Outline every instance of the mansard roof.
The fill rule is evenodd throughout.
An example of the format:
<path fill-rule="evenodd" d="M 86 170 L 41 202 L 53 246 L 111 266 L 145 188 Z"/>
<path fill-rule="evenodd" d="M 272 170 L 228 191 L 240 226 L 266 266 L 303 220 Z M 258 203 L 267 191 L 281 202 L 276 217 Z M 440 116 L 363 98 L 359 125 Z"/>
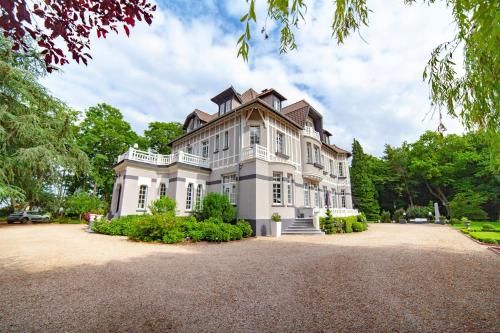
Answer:
<path fill-rule="evenodd" d="M 241 95 L 235 91 L 235 90 L 232 85 L 230 87 L 220 93 L 212 98 L 211 97 L 211 101 L 217 104 L 219 104 L 234 96 L 241 104 L 242 102 Z"/>
<path fill-rule="evenodd" d="M 185 128 L 189 125 L 189 121 L 193 116 L 197 116 L 200 120 L 201 122 L 206 123 L 207 123 L 217 118 L 217 113 L 211 115 L 203 111 L 198 109 L 194 109 L 185 119 L 185 121 L 183 127 Z"/>

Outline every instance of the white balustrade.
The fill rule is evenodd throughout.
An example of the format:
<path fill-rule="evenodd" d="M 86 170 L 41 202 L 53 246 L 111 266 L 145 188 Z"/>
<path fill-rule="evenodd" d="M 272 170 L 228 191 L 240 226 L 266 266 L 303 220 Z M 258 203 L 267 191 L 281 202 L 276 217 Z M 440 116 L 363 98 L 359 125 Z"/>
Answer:
<path fill-rule="evenodd" d="M 319 132 L 315 131 L 314 128 L 310 127 L 304 127 L 304 128 L 301 132 L 302 135 L 309 136 L 319 141 L 321 141 Z"/>
<path fill-rule="evenodd" d="M 173 163 L 177 162 L 203 167 L 209 167 L 209 163 L 208 158 L 206 158 L 192 154 L 185 153 L 181 151 L 168 155 L 159 154 L 151 153 L 146 151 L 142 151 L 132 148 L 131 148 L 125 153 L 118 156 L 117 163 L 118 163 L 124 160 L 129 160 L 141 162 L 150 164 L 159 165 L 169 165 Z"/>

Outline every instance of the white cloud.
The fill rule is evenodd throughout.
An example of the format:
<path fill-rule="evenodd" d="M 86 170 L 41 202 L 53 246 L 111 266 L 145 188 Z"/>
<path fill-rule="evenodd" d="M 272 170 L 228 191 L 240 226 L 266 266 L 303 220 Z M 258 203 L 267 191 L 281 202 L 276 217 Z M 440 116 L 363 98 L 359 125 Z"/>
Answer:
<path fill-rule="evenodd" d="M 55 95 L 80 110 L 101 102 L 106 102 L 121 109 L 136 131 L 140 132 L 146 128 L 149 121 L 181 121 L 194 107 L 215 113 L 216 107 L 209 99 L 231 84 L 240 92 L 252 86 L 258 90 L 272 86 L 285 95 L 289 102 L 305 98 L 324 114 L 325 122 L 334 134 L 334 142 L 349 149 L 353 137 L 358 138 L 369 153 L 381 154 L 385 144 L 398 145 L 404 140 L 415 140 L 423 131 L 437 128 L 437 118 L 424 117 L 429 110 L 428 87 L 421 80 L 421 74 L 431 51 L 438 43 L 448 40 L 453 33 L 451 16 L 446 8 L 440 5 L 407 7 L 400 2 L 370 1 L 373 11 L 369 28 L 363 29 L 361 33 L 367 44 L 355 33 L 341 47 L 329 36 L 333 6 L 330 1 L 321 1 L 309 7 L 306 22 L 296 34 L 300 50 L 284 55 L 277 54 L 278 44 L 274 34 L 265 42 L 259 32 L 266 14 L 263 0 L 257 9 L 259 22 L 253 30 L 253 56 L 248 64 L 236 57 L 236 41 L 241 32 L 228 29 L 227 16 L 213 14 L 218 10 L 212 1 L 208 4 L 209 13 L 189 20 L 175 16 L 174 11 L 160 7 L 152 26 L 140 25 L 133 29 L 129 39 L 123 35 L 111 36 L 105 40 L 93 40 L 92 47 L 93 60 L 88 67 L 72 64 L 64 67 L 64 73 L 51 75 L 43 81 Z M 225 10 L 237 19 L 246 9 L 246 1 L 228 1 Z M 462 131 L 458 122 L 445 118 L 445 124 L 452 133 Z M 268 25 L 270 31 L 275 25 Z"/>

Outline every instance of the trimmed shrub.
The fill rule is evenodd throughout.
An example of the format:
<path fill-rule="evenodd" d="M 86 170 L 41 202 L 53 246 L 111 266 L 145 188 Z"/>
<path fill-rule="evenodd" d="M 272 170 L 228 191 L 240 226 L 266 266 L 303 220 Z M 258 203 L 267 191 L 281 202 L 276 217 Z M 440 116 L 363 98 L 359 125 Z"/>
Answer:
<path fill-rule="evenodd" d="M 355 232 L 361 232 L 365 230 L 363 224 L 361 222 L 357 222 L 357 221 L 352 223 L 352 230 Z"/>
<path fill-rule="evenodd" d="M 336 227 L 334 221 L 334 219 L 329 208 L 326 211 L 326 216 L 324 217 L 320 217 L 320 229 L 326 233 L 324 234 L 332 234 L 337 233 Z"/>
<path fill-rule="evenodd" d="M 150 211 L 153 215 L 165 213 L 170 213 L 175 214 L 176 204 L 175 200 L 171 198 L 164 196 L 152 202 L 149 206 Z"/>
<path fill-rule="evenodd" d="M 145 215 L 141 216 L 141 218 L 133 220 L 131 222 L 128 229 L 128 237 L 133 240 L 150 242 L 153 241 L 163 241 L 163 237 L 167 229 L 167 224 L 171 224 L 169 229 L 171 229 L 175 223 L 175 216 L 168 214 L 159 214 L 157 215 Z"/>
<path fill-rule="evenodd" d="M 230 224 L 223 224 L 223 229 L 225 229 L 230 235 L 230 240 L 241 240 L 243 237 L 243 232 L 238 226 Z"/>
<path fill-rule="evenodd" d="M 412 206 L 407 209 L 407 217 L 408 219 L 419 218 L 428 218 L 430 212 L 431 214 L 432 212 L 432 208 L 428 207 L 420 206 Z"/>
<path fill-rule="evenodd" d="M 242 231 L 243 238 L 250 237 L 253 235 L 253 230 L 249 222 L 240 219 L 240 220 L 237 221 L 236 226 L 240 228 Z"/>
<path fill-rule="evenodd" d="M 352 227 L 353 221 L 352 219 L 347 219 L 345 220 L 344 231 L 347 233 L 352 233 L 353 231 Z"/>
<path fill-rule="evenodd" d="M 405 211 L 403 208 L 400 208 L 396 210 L 395 211 L 393 215 L 394 220 L 397 222 L 402 219 L 403 219 Z"/>
<path fill-rule="evenodd" d="M 367 223 L 367 219 L 364 213 L 359 213 L 361 214 L 357 215 L 357 220 L 358 222 Z"/>
<path fill-rule="evenodd" d="M 482 231 L 493 231 L 495 230 L 495 226 L 491 224 L 487 223 L 486 223 L 482 225 Z"/>
<path fill-rule="evenodd" d="M 196 218 L 200 221 L 204 221 L 210 218 L 218 218 L 227 223 L 231 222 L 235 219 L 236 215 L 236 211 L 226 195 L 214 192 L 207 194 L 203 199 L 202 207 L 195 212 Z"/>
<path fill-rule="evenodd" d="M 381 220 L 381 222 L 385 223 L 389 223 L 393 222 L 391 220 L 391 215 L 389 211 L 383 211 L 381 215 L 380 214 Z"/>
<path fill-rule="evenodd" d="M 205 221 L 201 223 L 202 227 L 201 231 L 203 231 L 205 236 L 205 240 L 215 242 L 223 242 L 228 241 L 232 238 L 231 237 L 230 233 L 225 230 L 220 226 L 225 225 L 221 223 L 216 223 Z"/>
<path fill-rule="evenodd" d="M 201 230 L 192 230 L 187 233 L 187 236 L 190 237 L 190 238 L 192 242 L 196 242 L 204 240 L 206 236 L 205 235 L 204 231 L 200 229 Z"/>
<path fill-rule="evenodd" d="M 179 230 L 175 229 L 170 229 L 172 230 L 166 230 L 163 236 L 162 241 L 165 243 L 170 244 L 182 242 L 185 238 L 185 237 L 184 233 Z"/>
<path fill-rule="evenodd" d="M 121 236 L 127 236 L 129 227 L 131 222 L 135 220 L 144 217 L 137 215 L 131 215 L 122 217 L 115 218 L 110 221 L 103 219 L 98 220 L 93 223 L 92 228 L 95 232 L 108 235 Z"/>

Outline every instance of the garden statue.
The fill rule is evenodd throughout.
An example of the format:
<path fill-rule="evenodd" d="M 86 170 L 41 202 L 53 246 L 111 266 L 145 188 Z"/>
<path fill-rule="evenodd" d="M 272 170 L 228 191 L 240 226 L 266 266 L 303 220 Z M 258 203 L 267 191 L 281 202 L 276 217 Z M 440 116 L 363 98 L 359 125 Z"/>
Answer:
<path fill-rule="evenodd" d="M 440 219 L 440 215 L 438 203 L 436 202 L 434 203 L 435 217 L 435 223 L 441 223 Z"/>

